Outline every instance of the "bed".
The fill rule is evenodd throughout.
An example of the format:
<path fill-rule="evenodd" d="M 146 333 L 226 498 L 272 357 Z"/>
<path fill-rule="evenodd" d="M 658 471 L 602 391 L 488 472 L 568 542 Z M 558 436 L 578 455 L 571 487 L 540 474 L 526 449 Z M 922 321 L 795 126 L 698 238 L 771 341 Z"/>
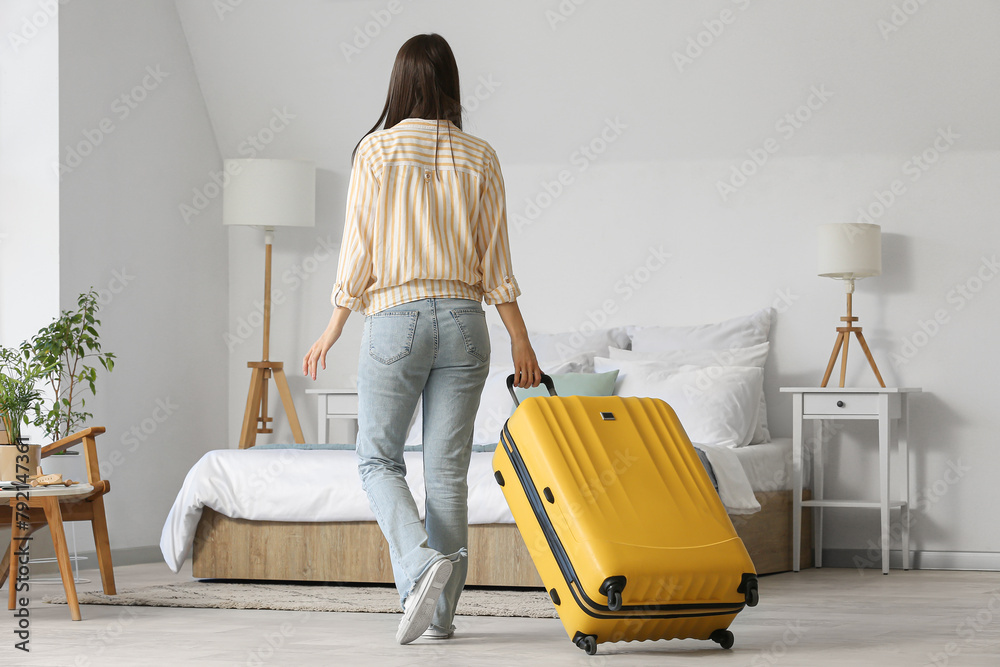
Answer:
<path fill-rule="evenodd" d="M 760 574 L 791 570 L 791 440 L 769 436 L 763 394 L 763 368 L 767 353 L 771 312 L 767 310 L 715 324 L 692 327 L 633 327 L 562 334 L 532 334 L 536 354 L 559 385 L 569 377 L 611 385 L 590 395 L 660 396 L 675 408 L 715 480 L 721 497 Z M 355 453 L 349 449 L 277 449 L 221 450 L 207 452 L 188 474 L 163 528 L 160 546 L 167 564 L 176 572 L 190 553 L 195 578 L 250 580 L 380 583 L 393 581 L 388 550 L 361 489 Z M 506 368 L 491 369 L 477 420 L 474 441 L 480 443 L 472 458 L 469 476 L 470 543 L 468 585 L 534 587 L 542 585 L 493 476 L 490 450 L 511 406 L 504 382 Z M 407 480 L 419 508 L 423 506 L 421 452 L 406 451 Z M 803 514 L 803 564 L 811 563 L 811 515 Z M 418 407 L 407 441 L 408 449 L 419 450 L 420 411 Z M 490 330 L 494 350 L 506 344 L 502 329 Z"/>
<path fill-rule="evenodd" d="M 190 472 L 166 522 L 161 538 L 161 550 L 168 565 L 177 572 L 190 552 L 193 560 L 193 577 L 213 579 L 336 582 L 392 582 L 387 547 L 369 509 L 357 475 L 354 452 L 331 450 L 219 450 L 207 453 Z M 542 585 L 492 475 L 491 453 L 474 453 L 470 473 L 470 504 L 469 585 L 517 587 Z M 730 515 L 760 574 L 791 570 L 791 492 L 786 488 L 791 448 L 789 439 L 779 439 L 738 453 L 761 509 L 755 513 Z M 408 482 L 420 507 L 423 495 L 418 452 L 407 453 Z M 803 563 L 811 562 L 811 514 L 803 513 Z M 321 493 L 305 494 L 303 488 L 323 488 Z M 309 515 L 313 520 L 296 520 Z"/>

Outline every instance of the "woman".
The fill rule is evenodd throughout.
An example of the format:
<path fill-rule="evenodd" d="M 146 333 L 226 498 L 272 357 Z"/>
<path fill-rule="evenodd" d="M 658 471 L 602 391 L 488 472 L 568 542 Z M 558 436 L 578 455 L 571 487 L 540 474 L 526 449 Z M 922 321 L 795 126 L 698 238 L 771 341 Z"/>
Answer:
<path fill-rule="evenodd" d="M 516 299 L 520 292 L 512 273 L 507 231 L 503 181 L 495 151 L 485 142 L 462 131 L 458 67 L 448 43 L 438 34 L 411 37 L 398 51 L 382 116 L 355 148 L 343 241 L 332 299 L 335 309 L 327 327 L 303 360 L 303 373 L 315 379 L 318 365 L 325 369 L 325 354 L 340 336 L 351 309 L 366 314 L 358 374 L 359 426 L 357 449 L 362 484 L 390 550 L 394 576 L 404 610 L 396 640 L 403 645 L 421 636 L 445 639 L 452 636 L 455 609 L 465 581 L 468 526 L 467 479 L 475 417 L 490 364 L 490 340 L 481 301 L 495 305 L 511 339 L 516 385 L 537 387 L 541 375 Z M 426 492 L 425 523 L 418 519 L 418 510 L 404 479 L 403 444 L 416 404 L 423 395 L 423 455 Z"/>

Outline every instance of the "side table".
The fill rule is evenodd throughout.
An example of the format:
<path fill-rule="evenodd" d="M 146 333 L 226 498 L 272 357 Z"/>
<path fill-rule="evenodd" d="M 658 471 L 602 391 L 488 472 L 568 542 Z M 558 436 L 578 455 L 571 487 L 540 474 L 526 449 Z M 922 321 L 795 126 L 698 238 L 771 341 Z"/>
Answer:
<path fill-rule="evenodd" d="M 79 621 L 81 616 L 64 530 L 61 503 L 84 499 L 95 491 L 91 484 L 77 484 L 70 487 L 58 486 L 32 488 L 26 489 L 27 499 L 17 491 L 0 491 L 0 499 L 11 506 L 11 540 L 9 550 L 8 609 L 14 611 L 17 599 L 16 583 L 20 564 L 16 552 L 24 540 L 29 539 L 37 524 L 48 523 L 72 620 Z M 17 510 L 20 504 L 26 505 L 25 509 Z"/>
<path fill-rule="evenodd" d="M 881 513 L 880 542 L 883 574 L 889 573 L 890 510 L 898 508 L 901 514 L 902 564 L 904 571 L 910 568 L 909 535 L 909 521 L 908 395 L 921 392 L 921 388 L 850 388 L 782 387 L 780 392 L 792 394 L 793 423 L 793 572 L 800 569 L 801 507 L 814 507 L 815 567 L 822 566 L 822 508 L 879 508 Z M 823 465 L 822 460 L 823 420 L 872 420 L 878 422 L 879 482 L 879 500 L 875 502 L 827 499 L 823 495 Z M 803 424 L 805 420 L 814 420 L 816 448 L 813 452 L 813 500 L 802 500 Z M 890 451 L 894 444 L 902 463 L 902 473 L 899 485 L 898 499 L 892 501 L 890 491 Z"/>
<path fill-rule="evenodd" d="M 353 420 L 354 435 L 356 435 L 358 412 L 358 395 L 356 389 L 307 389 L 305 393 L 317 395 L 317 412 L 318 438 L 320 444 L 329 444 L 329 419 L 342 419 Z"/>

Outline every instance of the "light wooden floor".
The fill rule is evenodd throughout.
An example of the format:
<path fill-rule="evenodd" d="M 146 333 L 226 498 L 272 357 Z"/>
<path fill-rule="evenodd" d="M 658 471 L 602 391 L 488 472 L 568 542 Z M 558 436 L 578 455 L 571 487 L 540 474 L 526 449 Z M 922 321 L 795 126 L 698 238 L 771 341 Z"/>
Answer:
<path fill-rule="evenodd" d="M 270 611 L 83 606 L 83 622 L 71 622 L 66 607 L 36 602 L 31 608 L 31 655 L 13 649 L 14 620 L 8 611 L 0 611 L 0 665 L 94 666 L 187 665 L 415 665 L 587 665 L 591 666 L 684 664 L 740 666 L 949 665 L 1000 665 L 1000 574 L 974 572 L 894 571 L 889 575 L 843 569 L 825 569 L 762 577 L 760 605 L 741 614 L 731 628 L 737 638 L 733 650 L 723 651 L 714 644 L 689 640 L 601 645 L 597 656 L 589 657 L 570 644 L 558 620 L 459 617 L 456 637 L 452 641 L 397 646 L 393 641 L 399 615 L 280 612 Z M 174 576 L 163 564 L 117 567 L 118 589 L 189 579 L 191 569 Z M 83 571 L 93 582 L 79 586 L 83 590 L 100 590 L 97 571 Z M 59 585 L 36 585 L 35 599 L 60 590 Z"/>

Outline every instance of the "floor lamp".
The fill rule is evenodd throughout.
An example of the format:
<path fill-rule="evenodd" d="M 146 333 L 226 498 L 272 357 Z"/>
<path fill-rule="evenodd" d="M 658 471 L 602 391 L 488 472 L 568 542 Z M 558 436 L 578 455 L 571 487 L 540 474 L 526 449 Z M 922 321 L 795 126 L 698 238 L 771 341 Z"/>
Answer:
<path fill-rule="evenodd" d="M 271 258 L 275 227 L 315 227 L 315 165 L 307 161 L 267 159 L 226 159 L 224 172 L 230 177 L 223 194 L 223 225 L 246 225 L 265 229 L 265 263 L 262 361 L 247 363 L 252 372 L 239 443 L 241 449 L 253 447 L 258 433 L 271 433 L 270 423 L 274 420 L 268 415 L 268 381 L 273 377 L 296 443 L 305 443 L 282 363 L 269 359 L 269 338 L 271 295 Z"/>
<path fill-rule="evenodd" d="M 852 300 L 855 280 L 880 275 L 882 271 L 881 252 L 881 230 L 879 225 L 860 223 L 833 223 L 819 226 L 818 272 L 820 276 L 844 280 L 847 299 L 847 316 L 839 318 L 846 326 L 837 327 L 837 338 L 820 387 L 826 387 L 834 369 L 838 355 L 842 355 L 839 386 L 843 388 L 845 384 L 849 342 L 851 334 L 855 335 L 881 387 L 886 387 L 859 325 L 853 326 L 859 320 L 852 313 Z"/>

